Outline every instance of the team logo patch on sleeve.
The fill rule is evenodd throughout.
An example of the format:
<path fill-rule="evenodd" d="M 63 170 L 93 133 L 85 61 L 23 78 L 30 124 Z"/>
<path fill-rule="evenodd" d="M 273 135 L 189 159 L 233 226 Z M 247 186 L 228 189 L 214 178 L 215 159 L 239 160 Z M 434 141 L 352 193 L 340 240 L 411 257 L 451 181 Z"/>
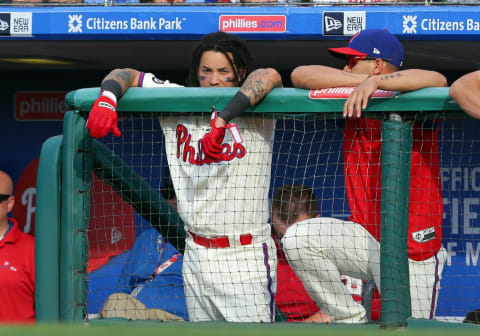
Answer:
<path fill-rule="evenodd" d="M 158 77 L 154 77 L 153 76 L 152 81 L 157 84 L 162 85 L 166 82 L 162 80 L 157 78 Z"/>
<path fill-rule="evenodd" d="M 431 227 L 426 229 L 414 232 L 412 232 L 412 236 L 413 240 L 419 243 L 423 243 L 428 242 L 436 238 L 436 235 L 434 227 Z"/>

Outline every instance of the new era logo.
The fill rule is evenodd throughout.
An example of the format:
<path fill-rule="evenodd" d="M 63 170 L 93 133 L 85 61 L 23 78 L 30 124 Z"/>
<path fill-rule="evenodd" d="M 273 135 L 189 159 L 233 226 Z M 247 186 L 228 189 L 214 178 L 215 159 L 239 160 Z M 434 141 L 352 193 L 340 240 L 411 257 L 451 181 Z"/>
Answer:
<path fill-rule="evenodd" d="M 373 51 L 373 53 L 379 55 L 381 52 L 376 48 L 374 48 Z"/>
<path fill-rule="evenodd" d="M 0 31 L 6 31 L 9 27 L 9 26 L 8 22 L 5 21 L 0 19 Z"/>
<path fill-rule="evenodd" d="M 347 11 L 343 12 L 323 12 L 323 34 L 325 35 L 352 36 L 362 30 L 366 27 L 366 11 Z"/>
<path fill-rule="evenodd" d="M 329 16 L 325 16 L 325 28 L 326 32 L 330 32 L 330 31 L 339 29 L 343 27 L 343 25 L 341 21 Z"/>
<path fill-rule="evenodd" d="M 114 227 L 111 230 L 111 243 L 112 245 L 117 243 L 122 239 L 122 235 L 121 231 L 120 231 Z"/>

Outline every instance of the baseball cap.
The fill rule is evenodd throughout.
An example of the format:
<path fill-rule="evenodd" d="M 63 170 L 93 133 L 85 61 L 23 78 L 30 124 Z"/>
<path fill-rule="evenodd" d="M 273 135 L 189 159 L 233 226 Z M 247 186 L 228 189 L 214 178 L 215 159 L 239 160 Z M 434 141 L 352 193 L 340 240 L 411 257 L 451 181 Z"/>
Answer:
<path fill-rule="evenodd" d="M 129 250 L 134 244 L 136 237 L 135 212 L 132 206 L 124 201 L 121 196 L 116 193 L 111 186 L 104 182 L 92 172 L 92 179 L 90 199 L 91 205 L 90 218 L 88 230 L 89 251 L 89 255 L 87 267 L 87 273 L 90 273 L 105 265 L 112 257 L 119 255 Z"/>
<path fill-rule="evenodd" d="M 402 45 L 398 39 L 386 29 L 366 29 L 358 33 L 351 38 L 347 47 L 335 48 L 328 48 L 333 53 L 348 56 L 367 56 L 389 60 L 390 63 L 400 68 L 403 64 L 404 50 Z"/>

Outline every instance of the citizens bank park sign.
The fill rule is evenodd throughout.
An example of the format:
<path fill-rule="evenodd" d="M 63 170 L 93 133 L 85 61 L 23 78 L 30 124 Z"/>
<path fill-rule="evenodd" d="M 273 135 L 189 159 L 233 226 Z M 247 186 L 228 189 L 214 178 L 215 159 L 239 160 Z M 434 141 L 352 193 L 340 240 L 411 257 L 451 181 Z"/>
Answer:
<path fill-rule="evenodd" d="M 101 39 L 122 40 L 129 38 L 156 40 L 197 39 L 204 35 L 218 30 L 231 33 L 248 34 L 248 39 L 329 39 L 334 40 L 347 38 L 364 29 L 377 28 L 386 28 L 394 35 L 404 38 L 423 40 L 451 38 L 459 38 L 477 40 L 480 32 L 480 6 L 473 7 L 465 6 L 397 6 L 361 6 L 357 7 L 331 6 L 306 7 L 296 6 L 229 7 L 223 6 L 141 6 L 132 11 L 130 7 L 119 6 L 107 7 L 98 6 L 92 7 L 71 6 L 67 11 L 62 7 L 30 7 L 26 8 L 14 7 L 2 7 L 7 11 L 0 14 L 0 37 L 7 39 L 73 39 L 96 40 Z"/>

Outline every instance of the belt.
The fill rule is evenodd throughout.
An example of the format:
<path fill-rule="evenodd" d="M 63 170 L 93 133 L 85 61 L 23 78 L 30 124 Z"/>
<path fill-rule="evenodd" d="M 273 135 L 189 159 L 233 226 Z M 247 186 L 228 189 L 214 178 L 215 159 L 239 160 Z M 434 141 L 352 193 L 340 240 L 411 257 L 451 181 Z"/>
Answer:
<path fill-rule="evenodd" d="M 195 243 L 196 243 L 207 248 L 226 248 L 231 246 L 230 241 L 228 236 L 224 236 L 212 238 L 203 237 L 195 234 L 189 231 L 189 232 L 193 239 Z M 240 245 L 247 245 L 251 244 L 253 239 L 251 234 L 244 234 L 240 236 Z"/>

